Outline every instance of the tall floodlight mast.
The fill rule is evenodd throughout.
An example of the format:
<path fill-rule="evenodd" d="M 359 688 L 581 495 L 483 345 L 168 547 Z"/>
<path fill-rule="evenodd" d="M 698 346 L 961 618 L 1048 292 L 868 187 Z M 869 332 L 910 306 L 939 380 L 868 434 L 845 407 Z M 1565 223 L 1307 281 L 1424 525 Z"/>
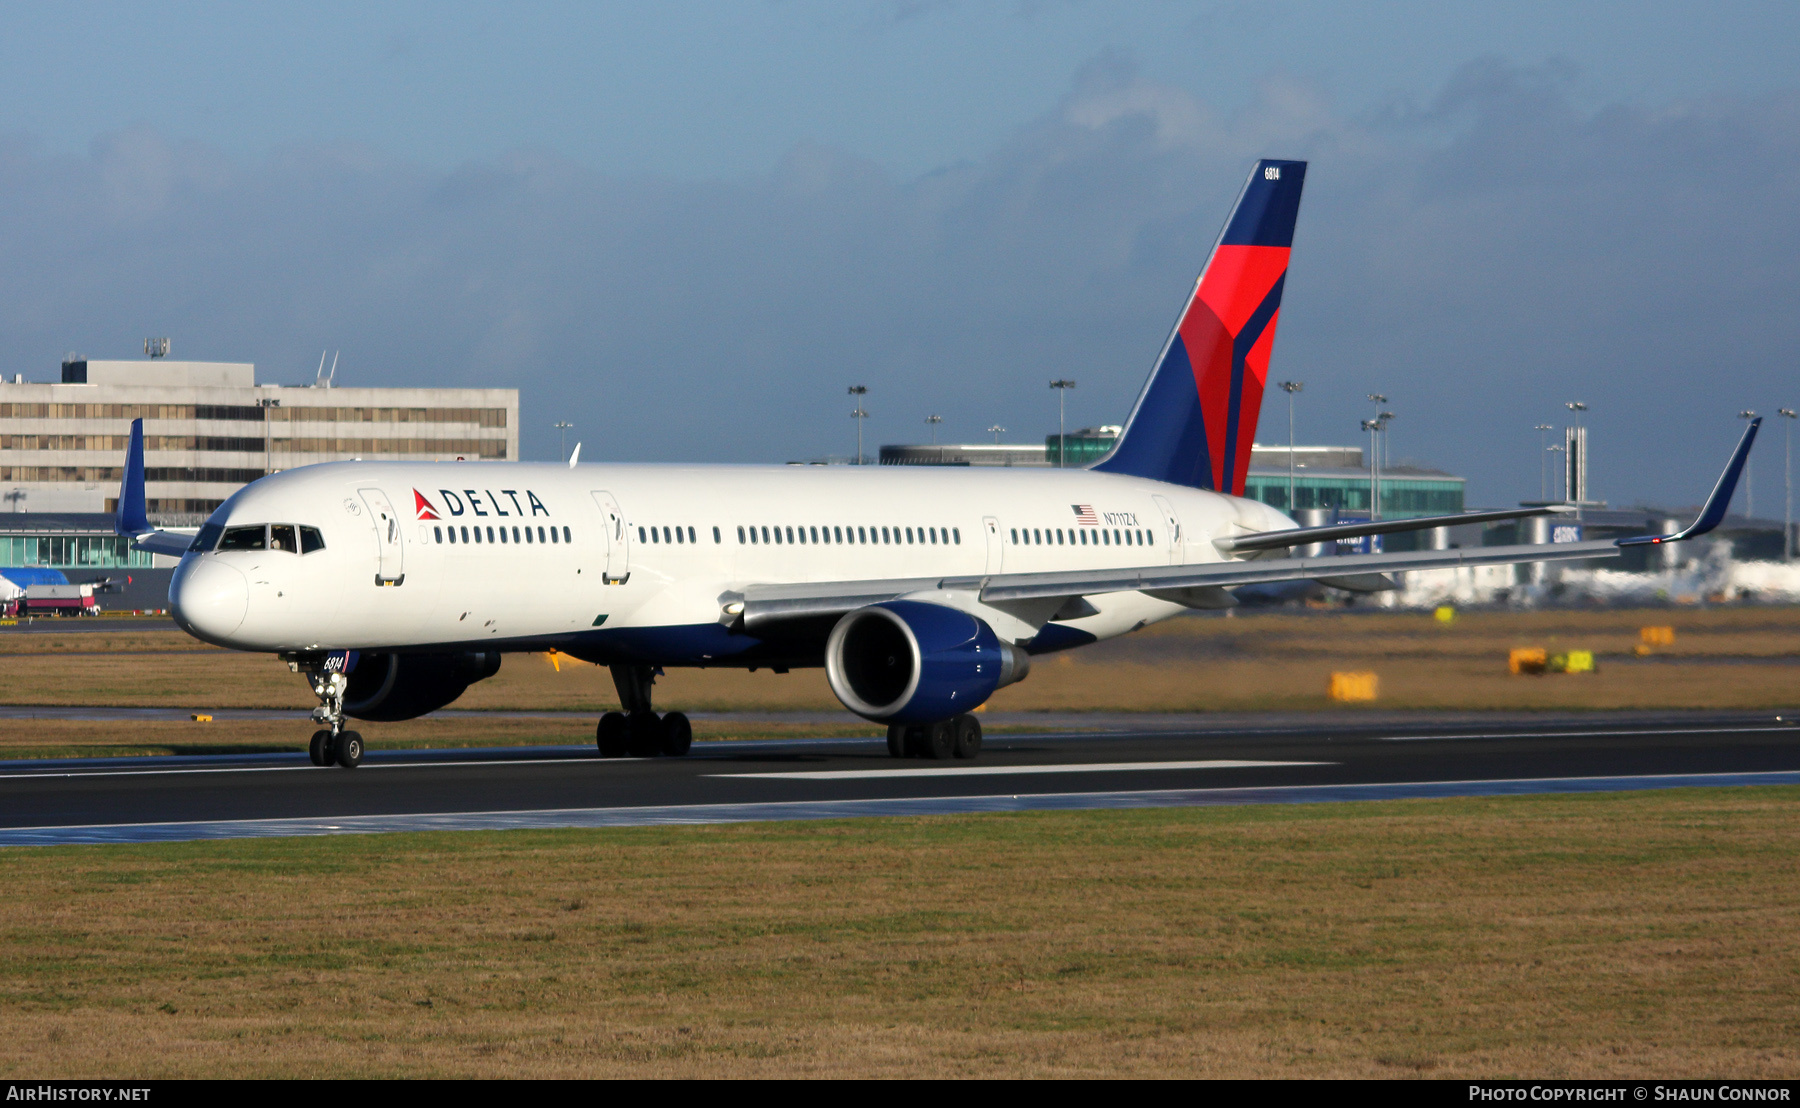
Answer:
<path fill-rule="evenodd" d="M 1541 424 L 1534 427 L 1540 434 L 1540 502 L 1547 501 L 1548 495 L 1547 475 L 1548 469 L 1548 455 L 1549 449 L 1546 436 L 1549 431 L 1553 429 L 1552 425 Z"/>
<path fill-rule="evenodd" d="M 1361 421 L 1361 428 L 1370 435 L 1369 459 L 1370 465 L 1370 517 L 1372 521 L 1379 518 L 1378 497 L 1377 437 L 1380 425 L 1378 420 L 1371 419 Z"/>
<path fill-rule="evenodd" d="M 1793 500 L 1791 466 L 1793 421 L 1797 418 L 1797 412 L 1788 408 L 1779 408 L 1778 415 L 1789 421 L 1784 425 L 1786 432 L 1784 459 L 1784 485 L 1785 499 L 1784 522 L 1784 561 L 1791 561 L 1794 555 L 1793 522 Z"/>
<path fill-rule="evenodd" d="M 1291 513 L 1296 510 L 1295 491 L 1295 395 L 1303 391 L 1304 383 L 1297 381 L 1282 381 L 1277 384 L 1287 394 L 1288 402 L 1289 426 L 1288 486 L 1287 511 Z"/>
<path fill-rule="evenodd" d="M 853 385 L 848 387 L 848 394 L 857 398 L 856 405 L 851 414 L 857 422 L 857 441 L 856 464 L 862 466 L 864 457 L 863 444 L 863 422 L 870 415 L 862 406 L 861 398 L 868 392 L 867 387 L 862 385 Z"/>
<path fill-rule="evenodd" d="M 1049 382 L 1049 387 L 1057 391 L 1059 411 L 1058 468 L 1066 467 L 1065 399 L 1067 391 L 1077 386 L 1073 379 L 1056 379 Z"/>

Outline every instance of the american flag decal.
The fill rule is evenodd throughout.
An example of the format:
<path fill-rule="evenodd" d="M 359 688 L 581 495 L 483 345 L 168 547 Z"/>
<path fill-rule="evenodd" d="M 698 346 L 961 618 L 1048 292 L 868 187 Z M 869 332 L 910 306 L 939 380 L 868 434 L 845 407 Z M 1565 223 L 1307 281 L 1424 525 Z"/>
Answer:
<path fill-rule="evenodd" d="M 1084 504 L 1074 504 L 1072 506 L 1077 522 L 1082 525 L 1089 526 L 1098 526 L 1098 518 L 1092 506 Z"/>

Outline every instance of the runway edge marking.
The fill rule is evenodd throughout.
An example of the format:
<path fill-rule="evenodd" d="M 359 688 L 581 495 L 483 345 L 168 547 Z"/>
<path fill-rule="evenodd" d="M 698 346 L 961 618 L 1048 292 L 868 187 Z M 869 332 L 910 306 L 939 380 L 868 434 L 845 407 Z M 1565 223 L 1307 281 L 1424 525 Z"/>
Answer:
<path fill-rule="evenodd" d="M 542 830 L 1003 812 L 1339 802 L 1653 790 L 1688 787 L 1782 785 L 1800 784 L 1800 771 L 1538 778 L 1198 789 L 841 800 L 400 815 L 149 823 L 0 829 L 0 846 L 127 844 L 201 840 L 457 830 Z"/>

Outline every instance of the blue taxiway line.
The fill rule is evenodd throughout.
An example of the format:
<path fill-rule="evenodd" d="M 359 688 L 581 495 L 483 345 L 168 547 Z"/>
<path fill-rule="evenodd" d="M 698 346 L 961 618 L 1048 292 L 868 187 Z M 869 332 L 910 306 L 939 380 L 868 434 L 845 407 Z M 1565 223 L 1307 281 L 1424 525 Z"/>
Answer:
<path fill-rule="evenodd" d="M 224 839 L 432 831 L 596 828 L 1034 811 L 1287 804 L 1569 793 L 1577 794 L 1698 787 L 1800 785 L 1800 771 L 1542 778 L 1199 789 L 1027 794 L 534 810 L 121 824 L 0 829 L 0 846 L 148 843 Z"/>

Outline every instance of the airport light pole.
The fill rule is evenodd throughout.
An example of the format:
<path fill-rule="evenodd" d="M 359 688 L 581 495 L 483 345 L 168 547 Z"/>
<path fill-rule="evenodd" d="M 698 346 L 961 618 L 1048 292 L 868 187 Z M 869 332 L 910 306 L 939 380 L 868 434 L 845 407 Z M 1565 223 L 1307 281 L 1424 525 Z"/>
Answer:
<path fill-rule="evenodd" d="M 1077 386 L 1073 379 L 1056 379 L 1049 382 L 1049 387 L 1057 391 L 1059 408 L 1059 443 L 1058 468 L 1064 468 L 1066 464 L 1065 404 L 1067 391 Z"/>
<path fill-rule="evenodd" d="M 1750 519 L 1754 518 L 1753 454 L 1746 457 L 1745 475 L 1746 503 L 1745 518 Z M 1744 410 L 1738 413 L 1739 418 L 1747 420 L 1755 419 L 1756 413 L 1752 410 Z"/>
<path fill-rule="evenodd" d="M 1562 471 L 1563 479 L 1563 490 L 1559 499 L 1559 503 L 1565 503 L 1569 500 L 1568 489 L 1568 476 L 1566 464 L 1559 467 Z M 1546 451 L 1562 454 L 1566 453 L 1566 447 L 1559 445 L 1550 445 Z"/>
<path fill-rule="evenodd" d="M 994 438 L 994 443 L 997 445 L 999 441 L 999 435 L 1007 429 L 997 424 L 987 427 L 987 431 L 993 434 Z"/>
<path fill-rule="evenodd" d="M 569 421 L 558 421 L 553 426 L 559 430 L 559 446 L 560 458 L 565 464 L 567 460 L 566 437 L 566 431 L 574 425 Z"/>
<path fill-rule="evenodd" d="M 1793 557 L 1793 500 L 1791 471 L 1792 439 L 1792 430 L 1797 414 L 1793 409 L 1779 408 L 1778 415 L 1789 421 L 1785 424 L 1784 483 L 1785 500 L 1784 523 L 1784 561 L 1791 561 Z"/>
<path fill-rule="evenodd" d="M 1547 432 L 1553 429 L 1552 425 L 1541 424 L 1534 427 L 1540 433 L 1540 501 L 1548 501 L 1547 471 L 1548 461 L 1547 455 L 1548 453 Z"/>
<path fill-rule="evenodd" d="M 1364 423 L 1364 427 L 1371 431 L 1371 449 L 1372 453 L 1371 466 L 1371 520 L 1378 518 L 1379 508 L 1379 492 L 1376 475 L 1379 471 L 1381 419 L 1382 405 L 1386 404 L 1389 398 L 1381 393 L 1367 394 L 1367 398 L 1375 407 L 1375 419 Z"/>
<path fill-rule="evenodd" d="M 1379 432 L 1380 424 L 1378 419 L 1361 420 L 1362 429 L 1370 434 L 1370 519 L 1374 520 L 1379 518 L 1377 447 L 1377 436 Z"/>
<path fill-rule="evenodd" d="M 1378 416 L 1376 421 L 1380 424 L 1382 451 L 1381 465 L 1384 473 L 1391 467 L 1391 434 L 1388 428 L 1388 423 L 1396 417 L 1396 413 L 1384 410 Z"/>
<path fill-rule="evenodd" d="M 1291 513 L 1296 510 L 1295 499 L 1295 395 L 1303 390 L 1303 382 L 1293 381 L 1281 381 L 1277 386 L 1287 393 L 1289 421 L 1289 462 L 1287 511 Z"/>
<path fill-rule="evenodd" d="M 925 422 L 931 427 L 931 442 L 935 446 L 937 437 L 937 427 L 943 420 L 943 416 L 934 414 L 926 417 Z"/>
<path fill-rule="evenodd" d="M 863 422 L 870 414 L 863 408 L 861 399 L 868 391 L 867 387 L 862 385 L 853 385 L 848 387 L 848 394 L 857 398 L 856 406 L 851 415 L 857 422 L 857 442 L 856 465 L 863 465 Z"/>

